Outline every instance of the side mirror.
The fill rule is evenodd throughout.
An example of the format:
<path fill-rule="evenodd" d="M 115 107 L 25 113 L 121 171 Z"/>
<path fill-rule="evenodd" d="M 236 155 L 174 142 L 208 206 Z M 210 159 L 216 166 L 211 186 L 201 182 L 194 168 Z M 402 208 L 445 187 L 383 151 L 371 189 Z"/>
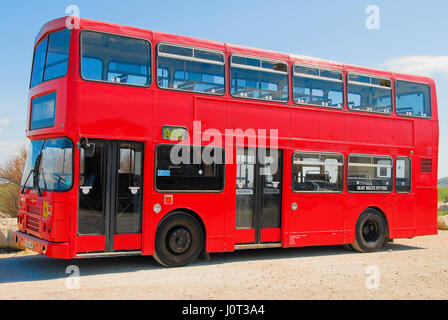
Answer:
<path fill-rule="evenodd" d="M 84 148 L 85 152 L 85 157 L 90 158 L 94 156 L 95 152 L 95 144 L 91 143 L 89 144 Z"/>
<path fill-rule="evenodd" d="M 95 152 L 95 144 L 93 143 L 89 143 L 87 138 L 83 137 L 79 140 L 78 144 L 78 148 L 80 148 L 84 149 L 84 156 L 88 158 L 90 158 L 94 156 Z"/>

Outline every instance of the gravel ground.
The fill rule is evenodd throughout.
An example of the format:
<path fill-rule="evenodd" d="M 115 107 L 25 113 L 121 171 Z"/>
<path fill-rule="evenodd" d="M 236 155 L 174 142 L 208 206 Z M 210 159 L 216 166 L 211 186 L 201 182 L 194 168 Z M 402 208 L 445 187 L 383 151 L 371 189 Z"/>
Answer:
<path fill-rule="evenodd" d="M 448 231 L 439 231 L 439 235 L 397 240 L 386 247 L 380 252 L 365 254 L 348 251 L 339 246 L 254 250 L 212 254 L 210 262 L 202 258 L 191 266 L 180 268 L 162 268 L 151 257 L 124 257 L 75 260 L 56 260 L 28 252 L 10 253 L 0 253 L 0 299 L 230 299 L 234 300 L 249 299 L 434 299 L 448 299 Z M 78 266 L 80 274 L 79 283 L 72 276 L 70 265 Z"/>

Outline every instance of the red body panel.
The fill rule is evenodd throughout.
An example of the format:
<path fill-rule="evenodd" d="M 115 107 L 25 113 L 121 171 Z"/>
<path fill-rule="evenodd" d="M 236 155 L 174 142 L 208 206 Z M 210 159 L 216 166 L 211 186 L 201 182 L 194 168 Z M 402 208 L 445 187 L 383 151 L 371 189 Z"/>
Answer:
<path fill-rule="evenodd" d="M 68 73 L 65 77 L 42 83 L 30 89 L 29 102 L 34 97 L 57 90 L 55 127 L 26 132 L 31 140 L 52 137 L 69 137 L 74 143 L 74 183 L 71 190 L 63 193 L 45 192 L 39 198 L 35 190 L 27 190 L 22 197 L 22 208 L 19 214 L 20 241 L 31 235 L 33 240 L 47 245 L 46 255 L 63 258 L 73 258 L 79 253 L 104 251 L 104 236 L 77 236 L 79 152 L 75 145 L 81 136 L 91 138 L 136 141 L 145 142 L 143 214 L 141 235 L 115 236 L 115 250 L 141 250 L 142 254 L 153 255 L 155 233 L 158 224 L 165 215 L 175 210 L 187 210 L 200 216 L 206 232 L 206 252 L 233 251 L 236 243 L 254 242 L 254 229 L 236 230 L 235 225 L 236 164 L 225 166 L 225 189 L 219 193 L 164 193 L 156 191 L 154 184 L 154 157 L 156 144 L 167 142 L 160 135 L 163 125 L 184 126 L 192 133 L 193 121 L 201 121 L 201 129 L 215 128 L 224 133 L 224 129 L 278 129 L 279 147 L 283 153 L 282 228 L 263 230 L 261 236 L 266 241 L 281 241 L 283 247 L 353 243 L 356 220 L 360 213 L 368 207 L 376 207 L 387 216 L 390 238 L 405 237 L 437 233 L 436 213 L 437 199 L 438 124 L 436 92 L 434 81 L 430 78 L 405 75 L 245 47 L 173 35 L 89 20 L 81 19 L 79 30 L 72 30 Z M 225 53 L 227 60 L 230 54 L 237 53 L 286 61 L 291 69 L 295 62 L 342 70 L 345 75 L 350 71 L 426 83 L 431 86 L 432 119 L 423 119 L 350 111 L 346 104 L 342 110 L 296 105 L 291 99 L 286 103 L 268 102 L 240 99 L 231 96 L 228 89 L 222 97 L 160 89 L 156 83 L 155 67 L 152 73 L 152 83 L 148 88 L 144 88 L 81 80 L 79 66 L 79 36 L 82 29 L 94 30 L 146 39 L 152 43 L 152 65 L 155 66 L 156 46 L 161 41 L 219 50 Z M 412 157 L 412 193 L 364 194 L 344 192 L 335 194 L 295 193 L 291 187 L 292 154 L 296 150 L 342 153 L 345 159 L 353 153 Z M 48 23 L 39 33 L 36 43 L 49 32 L 65 27 L 65 17 Z M 420 158 L 432 158 L 433 170 L 429 173 L 421 173 Z M 53 205 L 53 215 L 45 220 L 41 213 L 44 200 Z M 36 230 L 27 229 L 26 221 L 34 216 L 40 218 Z M 173 194 L 173 204 L 164 204 L 164 194 Z M 162 205 L 161 212 L 155 213 L 152 206 L 157 203 Z M 43 232 L 44 225 L 51 226 L 51 233 Z M 293 202 L 298 204 L 297 212 L 290 209 Z M 230 74 L 226 64 L 226 78 Z"/>

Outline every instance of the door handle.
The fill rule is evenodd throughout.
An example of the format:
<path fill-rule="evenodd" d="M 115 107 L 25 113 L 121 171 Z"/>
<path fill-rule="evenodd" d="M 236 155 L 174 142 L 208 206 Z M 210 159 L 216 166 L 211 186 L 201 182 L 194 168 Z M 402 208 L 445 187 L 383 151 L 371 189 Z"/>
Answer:
<path fill-rule="evenodd" d="M 129 187 L 130 192 L 134 195 L 135 195 L 137 194 L 139 189 L 141 188 L 139 187 Z"/>
<path fill-rule="evenodd" d="M 92 186 L 81 186 L 80 188 L 83 194 L 85 195 L 89 194 L 91 189 L 92 189 Z"/>

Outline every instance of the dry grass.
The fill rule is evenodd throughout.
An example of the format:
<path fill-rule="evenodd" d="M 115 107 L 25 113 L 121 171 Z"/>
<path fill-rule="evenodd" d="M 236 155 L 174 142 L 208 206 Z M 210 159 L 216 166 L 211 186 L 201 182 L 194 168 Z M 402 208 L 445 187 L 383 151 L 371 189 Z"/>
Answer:
<path fill-rule="evenodd" d="M 5 180 L 8 182 L 6 184 L 0 185 L 0 211 L 8 216 L 12 217 L 16 217 L 17 215 L 19 200 L 20 185 L 24 168 L 27 155 L 27 152 L 24 146 L 22 146 L 17 154 L 13 156 L 3 164 L 0 168 L 0 178 Z"/>

